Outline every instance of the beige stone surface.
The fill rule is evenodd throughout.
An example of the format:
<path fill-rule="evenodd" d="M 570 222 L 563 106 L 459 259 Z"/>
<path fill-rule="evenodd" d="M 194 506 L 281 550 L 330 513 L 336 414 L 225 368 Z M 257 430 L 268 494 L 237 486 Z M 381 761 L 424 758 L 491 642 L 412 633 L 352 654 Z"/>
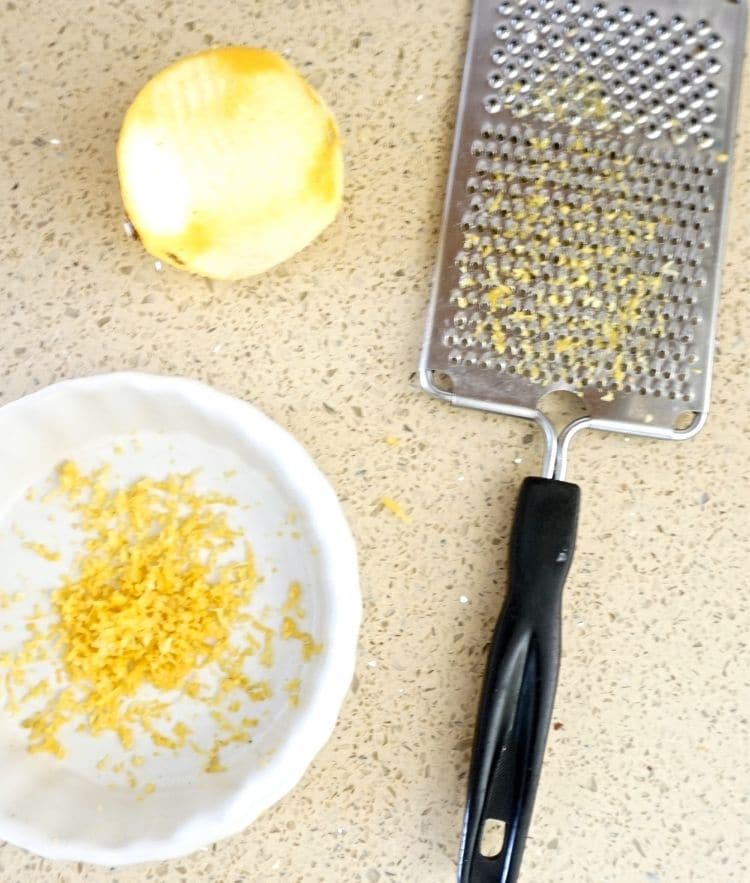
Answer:
<path fill-rule="evenodd" d="M 540 465 L 539 439 L 521 422 L 451 408 L 419 392 L 415 371 L 433 262 L 469 11 L 467 2 L 343 2 L 222 2 L 4 2 L 0 11 L 0 263 L 0 401 L 6 402 L 58 379 L 127 368 L 192 376 L 253 402 L 303 441 L 338 490 L 360 547 L 364 614 L 358 674 L 334 735 L 296 790 L 242 834 L 178 861 L 117 870 L 48 862 L 6 844 L 0 850 L 1 883 L 62 883 L 356 881 L 363 883 L 449 883 L 454 873 L 470 744 L 487 643 L 500 605 L 510 519 L 518 483 Z M 748 343 L 750 339 L 750 89 L 744 89 L 711 418 L 699 438 L 683 445 L 589 436 L 575 442 L 569 476 L 584 489 L 579 546 L 565 595 L 562 673 L 552 731 L 524 867 L 522 883 L 731 883 L 750 880 L 749 611 Z M 346 141 L 347 199 L 340 218 L 314 245 L 276 271 L 244 283 L 214 284 L 171 270 L 162 271 L 123 231 L 113 151 L 120 118 L 141 83 L 176 56 L 228 41 L 258 44 L 282 51 L 307 74 L 335 111 Z M 377 505 L 381 494 L 396 498 L 412 516 L 407 526 Z"/>

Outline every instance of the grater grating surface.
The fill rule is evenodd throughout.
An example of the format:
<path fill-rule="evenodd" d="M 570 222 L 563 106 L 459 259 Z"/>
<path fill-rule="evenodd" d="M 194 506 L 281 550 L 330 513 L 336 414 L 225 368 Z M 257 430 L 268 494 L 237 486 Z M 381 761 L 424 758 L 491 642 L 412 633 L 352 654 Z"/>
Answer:
<path fill-rule="evenodd" d="M 460 403 L 533 416 L 543 396 L 553 390 L 570 390 L 581 395 L 596 426 L 672 438 L 696 432 L 707 412 L 731 148 L 744 37 L 745 5 L 728 0 L 621 4 L 544 0 L 475 1 L 434 286 L 421 367 L 425 387 L 444 396 L 435 374 L 448 375 L 452 397 Z M 675 431 L 685 410 L 696 416 L 689 430 Z"/>

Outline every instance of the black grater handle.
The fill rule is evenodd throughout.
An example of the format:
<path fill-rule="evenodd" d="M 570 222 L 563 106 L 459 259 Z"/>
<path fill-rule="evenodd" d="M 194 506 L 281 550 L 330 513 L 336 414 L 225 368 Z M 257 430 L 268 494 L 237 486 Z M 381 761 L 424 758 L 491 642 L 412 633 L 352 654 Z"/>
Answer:
<path fill-rule="evenodd" d="M 551 479 L 531 477 L 524 480 L 518 499 L 511 539 L 508 592 L 496 627 L 489 656 L 476 729 L 458 871 L 458 883 L 515 883 L 518 877 L 526 836 L 529 828 L 552 711 L 560 660 L 560 628 L 562 591 L 574 550 L 581 489 L 576 485 Z M 480 847 L 484 825 L 489 819 L 504 823 L 504 838 L 499 853 L 491 857 L 481 854 Z"/>

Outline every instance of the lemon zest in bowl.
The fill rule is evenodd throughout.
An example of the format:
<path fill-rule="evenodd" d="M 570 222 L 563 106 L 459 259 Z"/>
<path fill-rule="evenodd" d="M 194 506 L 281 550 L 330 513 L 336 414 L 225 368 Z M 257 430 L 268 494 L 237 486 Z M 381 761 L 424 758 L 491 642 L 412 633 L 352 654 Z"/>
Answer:
<path fill-rule="evenodd" d="M 53 677 L 30 688 L 21 701 L 51 695 L 20 722 L 28 734 L 28 751 L 65 755 L 60 732 L 69 723 L 91 736 L 113 732 L 127 752 L 134 748 L 136 733 L 145 734 L 155 748 L 181 751 L 192 732 L 184 722 L 170 723 L 171 702 L 160 699 L 143 701 L 139 691 L 176 691 L 213 709 L 223 734 L 208 751 L 207 772 L 222 772 L 220 750 L 233 742 L 247 741 L 258 719 L 244 716 L 238 724 L 223 717 L 222 706 L 233 713 L 241 709 L 237 694 L 256 704 L 272 697 L 270 682 L 249 678 L 244 669 L 247 658 L 255 655 L 264 667 L 272 666 L 274 640 L 295 638 L 301 642 L 303 659 L 308 660 L 322 648 L 289 617 L 283 619 L 280 633 L 247 610 L 261 579 L 250 547 L 228 521 L 228 510 L 237 505 L 232 496 L 195 490 L 195 474 L 171 474 L 162 479 L 143 477 L 126 486 L 110 487 L 108 466 L 84 474 L 71 460 L 59 466 L 56 488 L 44 499 L 61 495 L 74 514 L 84 538 L 84 551 L 51 594 L 53 622 L 40 628 L 38 610 L 27 622 L 28 639 L 6 664 L 6 709 L 18 711 L 13 686 L 24 686 L 31 666 L 53 655 L 58 665 Z M 212 689 L 197 675 L 212 666 L 220 672 L 218 687 Z M 286 600 L 300 616 L 301 588 L 297 582 Z M 231 639 L 237 622 L 248 625 L 240 648 Z M 51 561 L 61 557 L 38 544 L 25 544 Z M 131 764 L 138 767 L 144 759 L 136 754 Z M 96 767 L 102 769 L 108 761 L 104 757 Z M 132 772 L 127 779 L 134 788 Z"/>
<path fill-rule="evenodd" d="M 53 550 L 41 543 L 28 541 L 23 544 L 25 548 L 32 551 L 45 560 L 52 562 L 60 561 L 61 554 L 59 551 Z"/>

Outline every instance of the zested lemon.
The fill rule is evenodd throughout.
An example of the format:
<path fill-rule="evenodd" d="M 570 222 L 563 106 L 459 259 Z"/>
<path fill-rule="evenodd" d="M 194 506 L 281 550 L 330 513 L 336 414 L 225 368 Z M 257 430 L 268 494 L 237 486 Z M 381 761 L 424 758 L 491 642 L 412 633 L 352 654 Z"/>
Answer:
<path fill-rule="evenodd" d="M 260 273 L 284 261 L 308 245 L 334 220 L 341 203 L 344 164 L 336 121 L 318 95 L 286 61 L 273 52 L 249 47 L 215 48 L 178 61 L 157 74 L 141 90 L 126 113 L 116 149 L 122 197 L 127 214 L 144 247 L 156 258 L 200 275 L 220 279 L 237 279 Z"/>

